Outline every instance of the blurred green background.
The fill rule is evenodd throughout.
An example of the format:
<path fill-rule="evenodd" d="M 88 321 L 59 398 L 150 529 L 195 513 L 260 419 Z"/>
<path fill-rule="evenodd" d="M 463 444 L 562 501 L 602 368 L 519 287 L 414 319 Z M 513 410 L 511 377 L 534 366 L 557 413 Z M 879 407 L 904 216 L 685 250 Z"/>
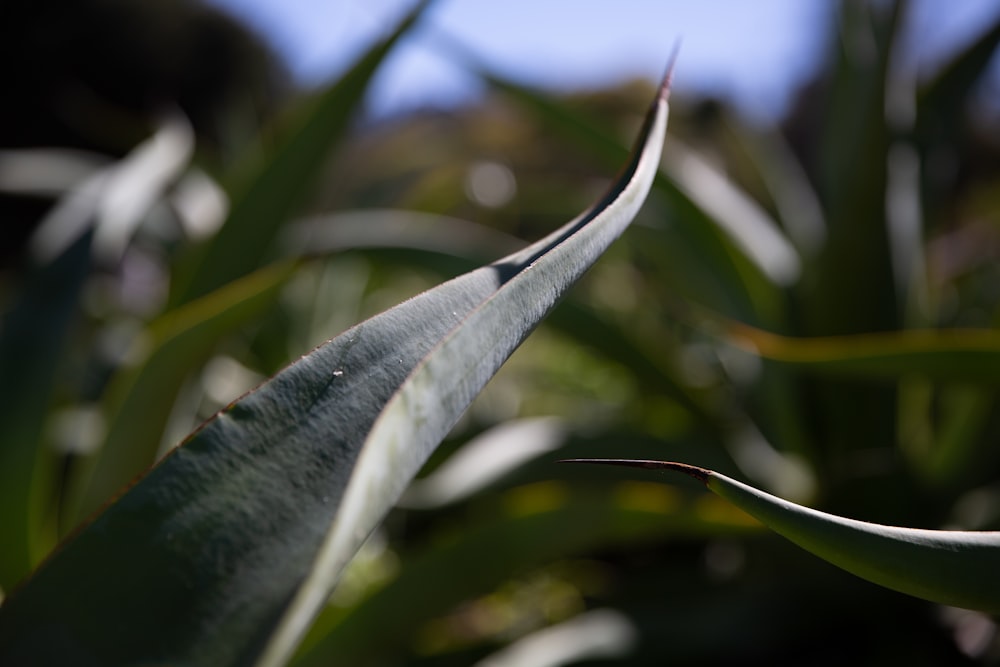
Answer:
<path fill-rule="evenodd" d="M 663 175 L 637 221 L 491 382 L 354 564 L 296 659 L 303 665 L 995 664 L 1000 658 L 995 621 L 981 614 L 937 607 L 858 580 L 795 548 L 691 483 L 625 471 L 559 467 L 559 457 L 669 458 L 720 470 L 788 498 L 855 518 L 916 527 L 1000 528 L 997 386 L 1000 382 L 1000 111 L 991 69 L 1000 35 L 1000 18 L 983 24 L 933 68 L 918 72 L 900 54 L 908 33 L 909 3 L 831 3 L 822 62 L 779 119 L 748 118 L 731 101 L 681 89 L 673 98 Z M 6 92 L 0 115 L 0 541 L 0 586 L 9 591 L 73 526 L 215 411 L 311 348 L 374 313 L 547 233 L 596 200 L 618 169 L 654 90 L 652 81 L 637 79 L 572 94 L 529 88 L 480 63 L 474 42 L 444 50 L 486 93 L 462 106 L 365 116 L 366 89 L 386 54 L 374 50 L 327 85 L 304 88 L 261 38 L 217 10 L 195 2 L 8 2 L 0 26 Z M 645 19 L 636 9 L 621 24 Z"/>

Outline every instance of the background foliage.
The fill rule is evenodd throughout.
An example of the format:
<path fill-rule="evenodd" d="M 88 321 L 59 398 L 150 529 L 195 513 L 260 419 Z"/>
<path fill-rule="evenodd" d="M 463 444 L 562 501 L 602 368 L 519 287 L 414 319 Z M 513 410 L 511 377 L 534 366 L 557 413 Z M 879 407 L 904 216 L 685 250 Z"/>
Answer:
<path fill-rule="evenodd" d="M 804 554 L 694 486 L 623 471 L 558 467 L 557 457 L 669 458 L 709 467 L 826 511 L 900 526 L 999 528 L 996 384 L 997 336 L 1000 221 L 997 106 L 983 104 L 977 86 L 1000 40 L 1000 23 L 985 30 L 939 70 L 917 79 L 894 59 L 907 4 L 854 2 L 841 5 L 828 65 L 780 128 L 750 126 L 714 100 L 674 100 L 663 175 L 637 221 L 488 386 L 357 560 L 292 664 L 392 665 L 838 663 L 982 664 L 1000 657 L 994 620 L 877 589 Z M 375 50 L 331 88 L 306 94 L 283 83 L 282 68 L 243 30 L 194 3 L 74 3 L 77 25 L 92 26 L 101 47 L 80 58 L 72 36 L 49 32 L 51 6 L 19 4 L 3 45 L 45 37 L 40 58 L 13 77 L 0 138 L 5 149 L 52 147 L 74 151 L 3 153 L 3 328 L 0 332 L 0 585 L 8 591 L 78 522 L 213 412 L 311 348 L 356 322 L 553 229 L 595 200 L 620 164 L 653 88 L 646 81 L 560 99 L 502 80 L 460 55 L 492 88 L 483 106 L 368 123 L 355 112 L 384 52 Z M 958 332 L 911 346 L 899 332 L 927 329 Z M 74 236 L 51 220 L 94 220 L 93 230 Z"/>

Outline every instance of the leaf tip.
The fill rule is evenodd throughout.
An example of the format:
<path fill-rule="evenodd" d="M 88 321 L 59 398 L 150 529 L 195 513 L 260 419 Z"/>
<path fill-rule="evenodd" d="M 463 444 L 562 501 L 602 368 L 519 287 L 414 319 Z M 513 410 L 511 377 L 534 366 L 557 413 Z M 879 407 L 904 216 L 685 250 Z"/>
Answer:
<path fill-rule="evenodd" d="M 660 86 L 657 100 L 668 101 L 672 85 L 674 69 L 677 60 L 681 45 L 681 40 L 679 37 L 675 42 Z"/>
<path fill-rule="evenodd" d="M 582 463 L 612 465 L 657 470 L 668 470 L 683 473 L 703 483 L 707 483 L 711 474 L 710 470 L 684 463 L 652 460 L 626 459 L 562 459 L 558 463 Z"/>

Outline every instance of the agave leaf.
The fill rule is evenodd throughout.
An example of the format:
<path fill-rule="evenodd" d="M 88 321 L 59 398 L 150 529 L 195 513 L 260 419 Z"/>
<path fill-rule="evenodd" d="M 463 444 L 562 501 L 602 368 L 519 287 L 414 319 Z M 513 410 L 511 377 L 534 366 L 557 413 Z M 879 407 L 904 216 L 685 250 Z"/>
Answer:
<path fill-rule="evenodd" d="M 777 224 L 759 204 L 731 182 L 729 178 L 695 151 L 672 138 L 670 152 L 665 156 L 663 170 L 670 182 L 706 215 L 761 272 L 777 285 L 790 286 L 798 280 L 801 270 L 801 261 L 797 251 Z"/>
<path fill-rule="evenodd" d="M 966 112 L 966 106 L 955 101 L 965 100 L 991 63 L 1000 43 L 1000 16 L 996 16 L 991 25 L 986 26 L 982 33 L 951 58 L 920 91 L 917 102 L 917 138 L 921 143 L 932 144 L 945 139 L 953 142 L 953 137 L 944 136 L 955 132 L 962 124 L 955 121 L 955 117 Z"/>
<path fill-rule="evenodd" d="M 0 524 L 0 586 L 9 587 L 30 571 L 55 544 L 55 507 L 45 507 L 51 496 L 55 459 L 47 449 L 44 430 L 61 357 L 91 265 L 91 256 L 102 262 L 116 262 L 148 211 L 184 167 L 190 156 L 192 136 L 184 118 L 165 118 L 152 137 L 140 143 L 118 162 L 98 166 L 99 158 L 82 161 L 78 155 L 56 151 L 8 152 L 4 157 L 8 169 L 25 172 L 25 185 L 52 187 L 63 195 L 39 222 L 27 246 L 30 267 L 11 310 L 5 314 L 0 339 L 0 376 L 3 380 L 0 401 Z M 81 166 L 80 181 L 64 189 L 60 183 L 43 183 L 68 162 Z M 34 160 L 44 173 L 39 182 L 32 183 L 29 166 Z"/>
<path fill-rule="evenodd" d="M 725 304 L 728 312 L 748 320 L 772 323 L 779 318 L 782 304 L 778 285 L 793 282 L 798 275 L 799 257 L 793 245 L 766 212 L 738 188 L 682 147 L 684 154 L 664 161 L 653 188 L 668 203 L 671 213 L 668 225 L 651 230 L 649 245 L 644 240 L 640 248 L 655 254 L 657 266 L 668 272 L 672 289 L 714 305 Z M 560 102 L 472 64 L 487 83 L 530 111 L 554 133 L 611 165 L 621 161 L 627 150 L 611 133 L 602 129 L 599 124 Z M 458 47 L 466 60 L 475 61 Z M 697 173 L 685 175 L 693 167 Z"/>
<path fill-rule="evenodd" d="M 389 37 L 372 47 L 346 75 L 299 112 L 303 114 L 273 150 L 248 161 L 239 177 L 231 213 L 218 233 L 179 265 L 172 282 L 171 309 L 152 324 L 149 337 L 157 345 L 138 368 L 126 368 L 115 377 L 107 403 L 109 430 L 99 455 L 78 468 L 72 482 L 66 511 L 70 527 L 99 507 L 109 494 L 150 465 L 159 446 L 161 434 L 183 380 L 205 358 L 222 335 L 256 315 L 274 300 L 278 288 L 289 275 L 290 264 L 278 264 L 251 275 L 265 260 L 283 226 L 312 183 L 331 148 L 344 133 L 372 75 L 396 43 L 418 19 L 428 2 L 418 3 Z M 188 307 L 189 302 L 200 299 L 199 305 Z M 134 406 L 144 406 L 140 413 Z"/>
<path fill-rule="evenodd" d="M 961 118 L 969 112 L 969 102 L 977 84 L 994 61 L 1000 41 L 1000 15 L 997 15 L 978 37 L 970 42 L 939 69 L 919 91 L 916 100 L 916 115 L 913 138 L 925 163 L 933 162 L 934 157 L 964 144 L 968 124 Z M 947 226 L 953 222 L 952 205 L 956 184 L 953 179 L 935 176 L 933 169 L 923 169 L 921 195 L 933 229 Z"/>
<path fill-rule="evenodd" d="M 908 375 L 921 375 L 931 379 L 996 384 L 1000 379 L 1000 331 L 982 329 L 908 330 L 891 332 L 840 336 L 801 338 L 783 336 L 729 320 L 722 324 L 723 330 L 735 344 L 771 360 L 826 374 L 864 378 L 898 379 Z"/>
<path fill-rule="evenodd" d="M 887 227 L 885 223 L 886 173 L 890 137 L 886 122 L 885 103 L 890 51 L 900 24 L 901 2 L 877 6 L 863 3 L 841 3 L 838 7 L 842 38 L 831 44 L 836 48 L 834 69 L 824 96 L 817 181 L 818 196 L 824 204 L 828 224 L 826 242 L 817 257 L 805 267 L 803 283 L 810 293 L 802 301 L 807 333 L 817 335 L 855 333 L 898 328 L 900 324 Z"/>
<path fill-rule="evenodd" d="M 803 258 L 811 258 L 821 248 L 827 233 L 827 225 L 822 205 L 803 165 L 795 154 L 790 144 L 777 127 L 748 127 L 735 116 L 725 116 L 725 127 L 755 171 L 772 203 L 778 219 L 786 231 L 789 241 L 794 244 Z"/>
<path fill-rule="evenodd" d="M 70 528 L 96 510 L 116 491 L 152 464 L 161 445 L 161 439 L 178 391 L 189 374 L 208 358 L 220 339 L 272 306 L 281 288 L 295 271 L 297 262 L 282 262 L 256 271 L 203 297 L 165 313 L 152 322 L 136 341 L 136 361 L 121 368 L 113 377 L 105 396 L 104 412 L 108 430 L 101 447 L 93 457 L 76 467 L 66 511 Z"/>
<path fill-rule="evenodd" d="M 337 82 L 299 111 L 303 113 L 272 150 L 246 161 L 243 171 L 235 180 L 232 210 L 221 229 L 207 244 L 199 248 L 179 266 L 172 288 L 171 305 L 177 305 L 206 294 L 254 270 L 266 260 L 282 227 L 322 173 L 322 166 L 332 147 L 345 133 L 372 77 L 391 50 L 416 22 L 430 1 L 419 1 L 390 35 L 375 45 Z"/>
<path fill-rule="evenodd" d="M 961 485 L 974 484 L 981 479 L 987 462 L 992 460 L 992 446 L 985 432 L 995 411 L 996 390 L 990 386 L 967 384 L 946 384 L 939 386 L 925 377 L 907 376 L 899 384 L 900 407 L 899 414 L 899 444 L 911 467 L 924 482 L 937 487 L 956 488 Z"/>
<path fill-rule="evenodd" d="M 43 438 L 44 424 L 54 389 L 60 360 L 71 330 L 70 324 L 77 311 L 79 295 L 90 269 L 92 232 L 85 232 L 52 262 L 32 270 L 20 290 L 19 297 L 4 316 L 0 336 L 0 495 L 0 588 L 8 589 L 31 570 L 56 542 L 49 520 L 46 498 L 50 497 L 54 474 L 52 457 Z"/>
<path fill-rule="evenodd" d="M 291 256 L 320 255 L 341 251 L 365 248 L 381 249 L 394 248 L 422 251 L 466 258 L 471 262 L 475 258 L 488 261 L 495 257 L 497 252 L 512 253 L 523 248 L 527 244 L 513 236 L 486 226 L 451 217 L 424 212 L 394 209 L 364 209 L 342 212 L 301 220 L 285 231 L 283 242 Z"/>
<path fill-rule="evenodd" d="M 466 221 L 439 215 L 404 210 L 366 210 L 345 212 L 304 220 L 288 228 L 284 241 L 292 256 L 306 253 L 314 255 L 350 249 L 390 256 L 394 262 L 423 266 L 439 272 L 453 268 L 464 271 L 478 264 L 476 260 L 489 250 L 495 256 L 497 248 L 519 250 L 524 244 L 512 236 Z M 569 298 L 547 319 L 547 325 L 556 328 L 567 336 L 627 368 L 648 391 L 665 393 L 697 417 L 705 427 L 712 428 L 714 421 L 703 399 L 677 379 L 677 371 L 671 368 L 662 351 L 662 339 L 651 345 L 635 340 L 632 332 L 601 317 L 578 299 Z"/>
<path fill-rule="evenodd" d="M 210 420 L 54 553 L 0 608 L 0 662 L 79 665 L 133 663 L 284 665 L 351 558 L 480 389 L 565 292 L 627 226 L 641 206 L 656 172 L 666 128 L 668 76 L 649 112 L 633 157 L 606 196 L 586 213 L 528 248 L 439 286 L 349 330 L 305 356 Z"/>
<path fill-rule="evenodd" d="M 954 106 L 954 100 L 966 97 L 975 84 L 987 69 L 1000 43 L 1000 16 L 995 16 L 991 24 L 987 25 L 977 37 L 972 40 L 959 52 L 951 56 L 949 61 L 935 74 L 922 91 L 919 102 L 921 106 L 932 107 L 931 111 L 944 112 L 947 105 L 953 111 L 961 111 Z"/>
<path fill-rule="evenodd" d="M 599 459 L 577 459 L 570 462 L 596 463 L 681 472 L 705 483 L 709 489 L 804 549 L 853 574 L 890 589 L 942 604 L 994 613 L 1000 612 L 1000 582 L 995 575 L 996 565 L 1000 556 L 1000 532 L 929 530 L 880 525 L 833 515 L 792 503 L 713 471 L 681 463 L 645 460 Z"/>

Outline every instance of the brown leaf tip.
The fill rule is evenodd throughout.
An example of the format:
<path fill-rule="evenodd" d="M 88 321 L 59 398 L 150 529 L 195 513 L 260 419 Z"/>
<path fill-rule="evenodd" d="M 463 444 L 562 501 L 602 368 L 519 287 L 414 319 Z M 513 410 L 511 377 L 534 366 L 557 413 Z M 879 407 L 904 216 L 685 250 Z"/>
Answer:
<path fill-rule="evenodd" d="M 653 460 L 627 459 L 565 459 L 557 462 L 564 463 L 584 463 L 610 465 L 657 470 L 666 470 L 683 473 L 703 483 L 707 483 L 711 474 L 710 470 L 682 463 Z"/>
<path fill-rule="evenodd" d="M 673 79 L 673 75 L 681 44 L 681 40 L 679 38 L 675 43 L 668 64 L 659 89 L 658 100 L 668 101 Z"/>

